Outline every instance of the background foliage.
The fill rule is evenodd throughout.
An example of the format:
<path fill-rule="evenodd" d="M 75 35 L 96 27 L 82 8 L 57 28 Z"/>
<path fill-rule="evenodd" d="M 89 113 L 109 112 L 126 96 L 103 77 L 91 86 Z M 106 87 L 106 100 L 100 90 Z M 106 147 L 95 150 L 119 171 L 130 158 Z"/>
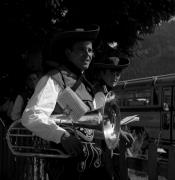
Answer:
<path fill-rule="evenodd" d="M 145 35 L 144 37 L 144 41 L 139 41 L 135 47 L 134 50 L 134 55 L 132 58 L 130 66 L 123 72 L 122 79 L 131 79 L 135 78 L 148 77 L 162 75 L 175 73 L 175 38 L 174 34 L 175 30 L 175 20 L 172 19 L 171 21 L 165 22 L 161 24 L 162 25 L 156 28 L 154 33 L 149 35 Z"/>
<path fill-rule="evenodd" d="M 1 0 L 2 14 L 2 26 L 3 33 L 1 34 L 3 46 L 3 54 L 5 65 L 1 66 L 3 71 L 8 71 L 9 62 L 12 63 L 13 67 L 19 69 L 24 66 L 20 56 L 36 39 L 42 43 L 46 35 L 53 29 L 64 24 L 79 23 L 87 24 L 90 23 L 98 23 L 101 27 L 101 31 L 100 38 L 108 40 L 115 40 L 119 43 L 119 50 L 131 56 L 133 55 L 133 49 L 134 45 L 144 38 L 145 34 L 152 34 L 162 21 L 166 21 L 175 14 L 175 0 L 109 0 L 102 1 L 98 0 L 21 0 Z"/>

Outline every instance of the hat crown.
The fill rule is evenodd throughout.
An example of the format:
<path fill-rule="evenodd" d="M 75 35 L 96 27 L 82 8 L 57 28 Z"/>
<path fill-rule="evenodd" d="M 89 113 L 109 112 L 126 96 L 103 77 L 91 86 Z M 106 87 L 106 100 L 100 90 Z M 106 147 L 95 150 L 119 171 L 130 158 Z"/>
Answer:
<path fill-rule="evenodd" d="M 126 68 L 129 64 L 129 59 L 121 55 L 118 50 L 118 46 L 117 42 L 113 41 L 115 42 L 103 42 L 101 46 L 101 48 L 99 48 L 99 53 L 97 57 L 96 62 L 94 62 L 94 67 L 101 69 L 118 69 L 120 70 Z"/>
<path fill-rule="evenodd" d="M 85 29 L 81 28 L 76 28 L 75 31 L 80 32 L 85 31 Z"/>
<path fill-rule="evenodd" d="M 82 40 L 81 39 L 87 40 L 85 39 L 90 40 L 95 40 L 97 37 L 100 30 L 100 27 L 98 25 L 94 24 L 90 25 L 86 25 L 76 26 L 71 26 L 73 27 L 69 26 L 69 27 L 62 30 L 63 31 L 56 32 L 54 37 L 53 38 L 58 40 L 71 39 L 75 39 L 80 40 L 78 39 Z"/>
<path fill-rule="evenodd" d="M 114 66 L 117 66 L 119 63 L 120 59 L 117 57 L 112 57 L 114 56 L 110 57 L 109 58 L 109 62 L 110 62 L 114 64 Z"/>

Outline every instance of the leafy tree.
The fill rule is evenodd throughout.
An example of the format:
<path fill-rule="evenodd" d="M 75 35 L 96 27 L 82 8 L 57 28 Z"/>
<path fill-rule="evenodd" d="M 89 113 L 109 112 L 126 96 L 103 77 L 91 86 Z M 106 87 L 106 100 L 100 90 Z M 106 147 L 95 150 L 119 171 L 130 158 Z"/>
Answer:
<path fill-rule="evenodd" d="M 83 23 L 97 23 L 101 25 L 101 34 L 102 38 L 110 40 L 116 40 L 119 44 L 122 49 L 128 51 L 143 34 L 153 33 L 156 26 L 162 21 L 166 21 L 175 14 L 175 0 L 148 0 L 144 1 L 140 0 L 113 0 L 109 1 L 105 0 L 104 1 L 92 0 L 76 0 L 72 1 L 68 0 L 18 0 L 14 1 L 10 0 L 4 0 L 2 3 L 4 11 L 3 11 L 5 19 L 8 23 L 12 23 L 21 27 L 22 26 L 28 30 L 36 31 L 39 35 L 44 29 L 46 32 L 52 27 L 60 24 L 65 22 L 72 23 L 78 22 Z"/>
<path fill-rule="evenodd" d="M 4 32 L 2 36 L 4 47 L 4 53 L 7 54 L 7 52 L 12 50 L 16 54 L 20 54 L 24 49 L 28 47 L 36 37 L 40 40 L 44 39 L 45 35 L 54 28 L 63 25 L 61 24 L 81 23 L 85 24 L 92 23 L 98 23 L 101 27 L 101 31 L 100 38 L 108 40 L 114 40 L 118 42 L 120 51 L 132 56 L 132 48 L 137 42 L 143 38 L 143 35 L 153 33 L 156 26 L 158 26 L 161 21 L 166 21 L 175 14 L 175 0 L 109 0 L 100 1 L 98 0 L 25 0 L 3 0 L 1 3 L 3 20 L 2 25 Z"/>

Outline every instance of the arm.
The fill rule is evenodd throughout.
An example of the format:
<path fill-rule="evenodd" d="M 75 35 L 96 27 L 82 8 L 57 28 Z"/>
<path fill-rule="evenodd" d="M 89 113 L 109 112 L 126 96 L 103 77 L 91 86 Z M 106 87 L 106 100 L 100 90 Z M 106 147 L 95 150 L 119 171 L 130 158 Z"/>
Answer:
<path fill-rule="evenodd" d="M 13 106 L 11 114 L 11 118 L 13 121 L 17 120 L 21 118 L 22 111 L 24 103 L 23 99 L 21 95 L 18 95 L 16 98 L 16 99 Z"/>
<path fill-rule="evenodd" d="M 123 143 L 126 148 L 130 148 L 135 140 L 131 133 L 123 130 L 121 128 L 120 130 L 120 139 L 121 143 Z"/>
<path fill-rule="evenodd" d="M 33 95 L 29 101 L 23 113 L 21 121 L 24 126 L 33 132 L 38 136 L 46 140 L 56 142 L 54 143 L 59 143 L 63 134 L 68 133 L 66 130 L 58 126 L 55 121 L 51 116 L 56 104 L 57 98 L 61 90 L 61 87 L 51 78 L 47 76 L 45 76 L 41 78 L 36 87 Z"/>

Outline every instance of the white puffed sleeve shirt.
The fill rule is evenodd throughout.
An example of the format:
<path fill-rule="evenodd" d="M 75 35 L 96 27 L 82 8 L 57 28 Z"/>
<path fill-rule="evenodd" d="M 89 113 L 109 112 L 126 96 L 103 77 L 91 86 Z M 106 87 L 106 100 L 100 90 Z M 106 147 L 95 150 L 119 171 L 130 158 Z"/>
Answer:
<path fill-rule="evenodd" d="M 24 111 L 21 119 L 21 123 L 35 134 L 40 137 L 46 140 L 51 141 L 56 143 L 60 143 L 61 137 L 66 131 L 66 130 L 56 124 L 56 122 L 52 116 L 51 115 L 55 108 L 57 101 L 58 97 L 60 94 L 62 90 L 61 86 L 51 77 L 46 75 L 41 78 L 38 83 L 35 89 L 35 91 L 33 95 L 29 101 Z M 96 105 L 95 100 L 93 103 L 96 109 Z M 65 120 L 65 116 L 64 114 L 64 118 Z"/>

